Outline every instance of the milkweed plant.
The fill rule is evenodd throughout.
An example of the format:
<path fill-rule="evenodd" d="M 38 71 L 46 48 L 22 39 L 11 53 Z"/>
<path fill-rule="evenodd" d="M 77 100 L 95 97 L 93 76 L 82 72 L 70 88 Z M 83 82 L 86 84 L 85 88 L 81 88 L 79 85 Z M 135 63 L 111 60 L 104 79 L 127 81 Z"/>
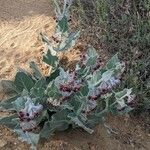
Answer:
<path fill-rule="evenodd" d="M 94 132 L 93 127 L 97 124 L 103 121 L 105 117 L 108 113 L 117 114 L 125 114 L 129 112 L 133 109 L 131 104 L 135 101 L 135 96 L 132 92 L 132 89 L 121 89 L 120 87 L 122 75 L 125 69 L 125 64 L 119 61 L 117 54 L 110 59 L 105 66 L 101 65 L 101 61 L 99 55 L 93 47 L 89 46 L 86 53 L 81 53 L 80 58 L 74 69 L 69 69 L 67 70 L 61 67 L 58 54 L 71 49 L 75 44 L 80 35 L 80 31 L 75 32 L 71 32 L 69 28 L 69 23 L 71 19 L 69 12 L 70 7 L 72 3 L 72 0 L 64 0 L 63 5 L 61 1 L 54 0 L 56 16 L 55 19 L 57 23 L 56 28 L 56 32 L 52 37 L 53 40 L 49 40 L 45 35 L 41 34 L 42 40 L 47 46 L 47 52 L 43 57 L 43 62 L 51 66 L 51 70 L 48 76 L 43 75 L 35 62 L 31 62 L 30 66 L 32 73 L 20 69 L 17 73 L 13 81 L 9 81 L 5 82 L 14 93 L 14 96 L 6 100 L 0 101 L 0 111 L 7 111 L 10 115 L 4 117 L 0 117 L 0 124 L 6 126 L 14 131 L 22 141 L 25 141 L 30 144 L 32 149 L 36 149 L 36 146 L 41 138 L 47 138 L 55 133 L 55 131 L 64 131 L 70 127 L 74 128 L 79 127 L 91 134 Z"/>

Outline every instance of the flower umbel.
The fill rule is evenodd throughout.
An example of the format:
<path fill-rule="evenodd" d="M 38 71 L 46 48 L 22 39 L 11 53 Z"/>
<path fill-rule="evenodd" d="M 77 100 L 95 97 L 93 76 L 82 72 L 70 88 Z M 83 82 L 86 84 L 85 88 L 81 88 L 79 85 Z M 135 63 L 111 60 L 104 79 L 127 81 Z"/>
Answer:
<path fill-rule="evenodd" d="M 44 107 L 40 104 L 35 105 L 32 101 L 31 99 L 28 99 L 25 104 L 25 108 L 19 111 L 18 114 L 21 122 L 20 123 L 21 128 L 24 130 L 31 130 L 35 128 L 36 126 L 36 121 L 33 119 L 37 117 L 42 110 L 43 108 Z"/>

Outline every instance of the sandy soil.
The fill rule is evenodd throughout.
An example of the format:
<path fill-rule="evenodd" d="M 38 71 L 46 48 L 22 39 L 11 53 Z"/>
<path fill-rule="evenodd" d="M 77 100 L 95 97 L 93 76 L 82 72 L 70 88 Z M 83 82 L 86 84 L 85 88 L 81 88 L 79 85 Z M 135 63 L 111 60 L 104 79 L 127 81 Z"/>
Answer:
<path fill-rule="evenodd" d="M 55 24 L 53 19 L 53 9 L 50 3 L 50 0 L 0 0 L 0 79 L 9 79 L 14 77 L 16 70 L 17 66 L 22 67 L 28 69 L 28 62 L 34 60 L 42 67 L 41 61 L 40 59 L 44 49 L 43 45 L 39 39 L 39 32 L 46 32 L 50 37 L 53 33 Z M 108 134 L 106 129 L 100 124 L 95 130 L 95 132 L 92 136 L 79 129 L 58 133 L 53 137 L 47 140 L 48 141 L 43 141 L 39 144 L 38 149 L 47 150 L 133 150 L 138 150 L 136 149 L 144 150 L 148 150 L 150 146 L 150 135 L 144 131 L 141 125 L 141 121 L 132 120 L 128 117 L 114 117 L 116 118 L 109 117 L 108 124 L 114 129 L 116 133 Z M 0 150 L 28 150 L 29 146 L 22 142 L 18 141 L 16 135 L 8 130 L 8 129 L 2 126 L 0 128 Z M 71 53 L 69 57 L 72 59 L 75 53 Z"/>
<path fill-rule="evenodd" d="M 53 14 L 52 13 L 49 0 L 1 0 L 0 3 L 0 78 L 9 78 L 13 77 L 15 73 L 18 66 L 26 68 L 31 60 L 34 60 L 38 63 L 40 63 L 39 57 L 43 49 L 43 45 L 41 43 L 38 38 L 40 32 L 48 32 L 48 35 L 51 36 L 53 32 L 54 28 L 54 21 L 52 18 Z"/>

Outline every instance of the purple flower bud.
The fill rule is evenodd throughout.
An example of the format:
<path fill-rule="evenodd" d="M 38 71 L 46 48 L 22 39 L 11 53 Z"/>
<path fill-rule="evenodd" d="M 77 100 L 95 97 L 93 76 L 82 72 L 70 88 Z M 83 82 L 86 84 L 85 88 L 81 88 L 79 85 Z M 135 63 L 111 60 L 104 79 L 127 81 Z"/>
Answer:
<path fill-rule="evenodd" d="M 31 119 L 29 118 L 27 118 L 28 123 Z"/>
<path fill-rule="evenodd" d="M 26 119 L 27 121 L 30 117 L 30 119 L 34 119 L 35 118 L 35 114 L 40 112 L 43 108 L 43 106 L 39 104 L 35 105 L 31 100 L 32 99 L 28 99 L 26 103 L 25 104 L 25 108 L 19 112 L 19 117 L 22 119 Z"/>
<path fill-rule="evenodd" d="M 24 116 L 24 114 L 21 110 L 19 113 L 19 117 L 23 118 Z"/>
<path fill-rule="evenodd" d="M 105 90 L 107 90 L 108 86 L 107 82 L 105 82 L 103 81 L 100 85 L 99 89 L 102 91 Z"/>

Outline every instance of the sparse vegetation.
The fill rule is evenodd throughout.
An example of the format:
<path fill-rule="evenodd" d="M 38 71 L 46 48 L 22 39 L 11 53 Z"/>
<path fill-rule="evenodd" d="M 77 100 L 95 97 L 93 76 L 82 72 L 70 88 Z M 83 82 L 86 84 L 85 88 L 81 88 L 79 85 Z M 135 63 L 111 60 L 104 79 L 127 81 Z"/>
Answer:
<path fill-rule="evenodd" d="M 14 93 L 14 97 L 11 98 L 0 103 L 0 111 L 7 111 L 11 113 L 9 116 L 1 117 L 0 120 L 0 124 L 8 127 L 18 134 L 20 139 L 30 144 L 34 150 L 40 138 L 47 138 L 56 131 L 63 131 L 69 128 L 70 125 L 73 128 L 78 127 L 82 128 L 89 133 L 93 133 L 93 128 L 97 123 L 102 122 L 108 113 L 111 113 L 115 115 L 126 114 L 132 110 L 136 101 L 136 95 L 132 93 L 132 88 L 128 88 L 120 81 L 124 81 L 124 77 L 123 77 L 126 66 L 124 62 L 119 61 L 117 54 L 112 57 L 105 65 L 101 65 L 101 60 L 98 54 L 94 48 L 90 46 L 86 53 L 82 53 L 78 62 L 73 69 L 62 68 L 59 59 L 58 53 L 71 49 L 75 44 L 80 35 L 79 31 L 75 32 L 71 32 L 69 25 L 70 18 L 69 11 L 72 1 L 70 0 L 64 0 L 63 6 L 62 4 L 55 0 L 56 23 L 57 21 L 56 32 L 52 37 L 53 41 L 48 39 L 45 35 L 41 34 L 43 42 L 47 44 L 48 51 L 43 57 L 43 62 L 51 66 L 50 72 L 48 76 L 44 76 L 34 62 L 30 62 L 30 67 L 33 73 L 31 74 L 21 69 L 16 74 L 14 81 L 3 81 L 3 83 L 10 91 Z M 104 14 L 102 19 L 106 19 Z"/>
<path fill-rule="evenodd" d="M 46 76 L 42 74 L 39 68 L 33 60 L 30 64 L 31 71 L 30 73 L 20 68 L 13 81 L 5 80 L 1 82 L 5 91 L 14 96 L 0 102 L 0 110 L 2 115 L 0 118 L 0 125 L 6 126 L 16 133 L 17 133 L 20 139 L 30 144 L 32 149 L 36 149 L 36 146 L 41 138 L 47 138 L 52 135 L 57 131 L 62 131 L 74 128 L 81 128 L 89 133 L 93 133 L 95 125 L 101 122 L 107 128 L 108 132 L 127 143 L 138 148 L 146 148 L 143 139 L 148 141 L 149 125 L 150 95 L 150 18 L 150 0 L 89 0 L 74 0 L 72 5 L 72 0 L 67 0 L 61 1 L 54 0 L 56 16 L 54 18 L 56 22 L 56 32 L 50 39 L 45 34 L 41 33 L 41 38 L 45 45 L 47 52 L 43 57 L 43 62 L 48 68 L 50 73 Z M 129 124 L 124 131 L 118 126 L 119 129 L 114 129 L 104 123 L 108 113 L 113 120 L 115 115 L 122 115 L 127 114 L 131 111 L 136 113 L 137 122 L 133 124 L 131 130 Z M 74 50 L 73 47 L 81 41 L 86 45 L 80 55 L 78 62 L 71 67 L 65 67 L 61 63 L 59 53 L 65 55 L 67 50 Z M 139 141 L 139 133 L 134 131 L 139 127 L 135 128 L 134 125 L 139 123 L 144 117 L 144 125 L 147 130 L 143 132 L 148 136 L 141 136 Z M 119 117 L 115 117 L 117 121 L 113 121 L 120 125 Z M 74 28 L 79 30 L 72 32 L 72 24 Z M 125 119 L 121 125 L 124 128 Z M 129 134 L 132 129 L 135 134 Z M 73 17 L 70 14 L 70 6 L 71 8 Z M 98 139 L 101 133 L 94 138 Z M 102 56 L 107 56 L 104 60 Z M 100 142 L 97 139 L 95 143 Z M 78 26 L 74 26 L 77 22 Z M 100 143 L 98 148 L 102 146 Z M 135 140 L 134 135 L 138 140 Z M 132 119 L 127 117 L 130 121 Z"/>
<path fill-rule="evenodd" d="M 104 52 L 105 54 L 107 49 L 108 55 L 118 52 L 120 58 L 124 60 L 127 66 L 126 70 L 126 74 L 124 77 L 124 86 L 133 87 L 134 91 L 136 94 L 138 99 L 138 103 L 136 108 L 136 113 L 148 111 L 150 108 L 150 0 L 113 0 L 115 1 L 107 0 L 93 0 L 89 1 L 83 0 L 76 0 L 74 11 L 76 11 L 80 20 L 80 25 L 86 30 L 89 26 L 97 33 L 93 33 L 93 40 L 89 41 L 92 43 L 95 43 L 95 40 L 100 44 L 102 49 L 105 47 Z"/>

